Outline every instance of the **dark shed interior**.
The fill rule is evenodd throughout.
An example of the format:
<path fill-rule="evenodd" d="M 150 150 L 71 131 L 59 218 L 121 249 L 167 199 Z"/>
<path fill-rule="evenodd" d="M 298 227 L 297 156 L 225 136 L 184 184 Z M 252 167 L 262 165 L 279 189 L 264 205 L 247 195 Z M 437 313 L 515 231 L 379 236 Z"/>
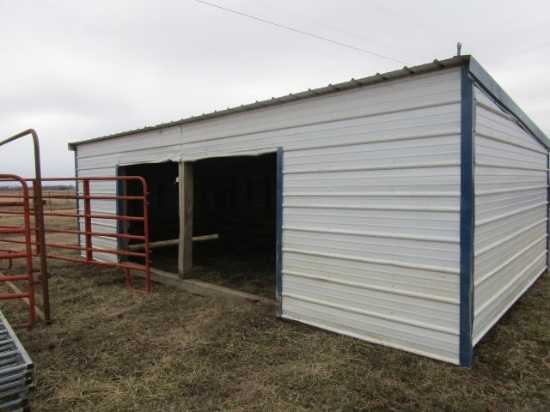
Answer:
<path fill-rule="evenodd" d="M 194 236 L 198 236 L 216 233 L 222 238 L 229 238 L 245 242 L 275 242 L 276 173 L 276 154 L 269 154 L 255 157 L 234 157 L 207 159 L 195 162 L 194 167 Z"/>
<path fill-rule="evenodd" d="M 276 192 L 276 153 L 269 153 L 264 155 L 215 158 L 200 160 L 193 163 L 193 236 L 218 235 L 217 240 L 195 241 L 193 245 L 193 278 L 272 298 L 275 294 Z M 178 176 L 178 164 L 174 162 L 133 165 L 121 168 L 120 174 L 143 177 L 147 181 L 149 194 L 149 229 L 151 242 L 175 240 L 179 237 Z M 152 267 L 177 273 L 177 243 L 172 246 L 154 249 L 152 255 Z M 125 188 L 128 195 L 136 194 L 142 188 L 129 183 Z M 130 215 L 139 215 L 143 212 L 129 202 L 126 206 Z M 140 226 L 129 224 L 127 233 L 134 234 L 143 230 Z"/>

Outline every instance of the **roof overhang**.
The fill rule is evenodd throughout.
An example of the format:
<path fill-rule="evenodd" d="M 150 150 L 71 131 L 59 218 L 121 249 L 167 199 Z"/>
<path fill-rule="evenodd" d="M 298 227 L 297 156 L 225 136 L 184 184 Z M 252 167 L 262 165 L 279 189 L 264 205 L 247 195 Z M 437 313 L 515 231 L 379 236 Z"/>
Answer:
<path fill-rule="evenodd" d="M 467 66 L 474 82 L 493 98 L 503 109 L 512 115 L 547 148 L 550 148 L 550 139 L 530 119 L 474 58 L 468 55 L 463 55 L 416 66 L 408 67 L 382 74 L 378 73 L 372 76 L 359 79 L 352 79 L 346 82 L 335 84 L 329 84 L 328 86 L 283 96 L 236 107 L 170 122 L 91 139 L 69 143 L 69 150 L 75 150 L 78 145 L 108 140 L 130 135 L 198 122 L 230 115 L 307 99 L 394 80 L 462 66 Z"/>

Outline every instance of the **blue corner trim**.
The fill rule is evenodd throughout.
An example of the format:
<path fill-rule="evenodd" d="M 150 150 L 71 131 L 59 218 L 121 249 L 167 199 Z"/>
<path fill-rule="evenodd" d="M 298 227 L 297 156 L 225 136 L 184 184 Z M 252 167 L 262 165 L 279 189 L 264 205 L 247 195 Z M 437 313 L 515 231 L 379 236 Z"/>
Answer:
<path fill-rule="evenodd" d="M 282 247 L 283 241 L 282 237 L 283 211 L 283 150 L 280 146 L 277 150 L 276 183 L 276 298 L 279 303 L 279 308 L 278 312 L 279 316 L 282 304 Z"/>
<path fill-rule="evenodd" d="M 547 152 L 546 158 L 547 164 L 546 162 L 548 172 L 547 173 L 547 206 L 546 204 L 547 219 L 546 226 L 547 236 L 546 255 L 547 253 L 546 269 L 544 273 L 548 273 L 550 269 L 550 154 Z"/>
<path fill-rule="evenodd" d="M 513 100 L 498 84 L 482 66 L 471 56 L 468 64 L 471 76 L 472 76 L 478 86 L 492 97 L 501 108 L 515 117 L 522 124 L 524 128 L 532 134 L 548 149 L 550 149 L 550 139 L 545 134 L 520 108 Z"/>
<path fill-rule="evenodd" d="M 473 277 L 474 261 L 473 257 L 475 212 L 474 179 L 474 131 L 475 113 L 474 90 L 473 81 L 470 76 L 468 66 L 463 66 L 461 73 L 461 191 L 460 214 L 460 326 L 459 349 L 459 359 L 462 366 L 471 366 L 473 359 L 473 293 Z"/>

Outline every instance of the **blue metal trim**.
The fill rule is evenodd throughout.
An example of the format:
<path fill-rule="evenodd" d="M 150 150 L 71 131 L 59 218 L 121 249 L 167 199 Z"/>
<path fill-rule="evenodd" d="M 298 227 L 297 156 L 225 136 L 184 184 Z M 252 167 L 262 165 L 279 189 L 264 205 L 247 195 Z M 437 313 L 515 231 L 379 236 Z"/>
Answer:
<path fill-rule="evenodd" d="M 280 317 L 282 306 L 282 251 L 283 241 L 282 237 L 283 229 L 282 231 L 283 219 L 283 150 L 280 146 L 277 150 L 276 181 L 276 298 L 279 303 L 278 314 Z"/>
<path fill-rule="evenodd" d="M 546 156 L 547 172 L 547 203 L 546 207 L 547 217 L 546 227 L 547 233 L 547 246 L 546 250 L 547 256 L 547 262 L 546 269 L 543 274 L 547 274 L 550 269 L 550 206 L 550 153 L 547 152 Z"/>
<path fill-rule="evenodd" d="M 473 324 L 474 290 L 473 286 L 474 260 L 473 254 L 474 250 L 475 200 L 474 189 L 474 155 L 475 149 L 474 138 L 475 107 L 473 82 L 469 74 L 468 66 L 463 66 L 461 73 L 461 190 L 460 213 L 460 326 L 459 349 L 459 361 L 462 366 L 471 366 L 473 361 Z"/>
<path fill-rule="evenodd" d="M 498 84 L 480 64 L 472 57 L 470 57 L 469 64 L 470 73 L 477 85 L 492 97 L 500 105 L 502 109 L 511 114 L 522 124 L 524 128 L 535 136 L 537 140 L 541 143 L 548 149 L 550 149 L 550 139 L 545 134 L 520 108 L 513 100 Z"/>

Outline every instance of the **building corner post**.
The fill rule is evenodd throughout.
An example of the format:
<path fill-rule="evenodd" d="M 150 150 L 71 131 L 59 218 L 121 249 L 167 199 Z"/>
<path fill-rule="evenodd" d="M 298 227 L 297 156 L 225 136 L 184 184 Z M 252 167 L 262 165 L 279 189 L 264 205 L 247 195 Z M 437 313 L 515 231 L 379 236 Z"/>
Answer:
<path fill-rule="evenodd" d="M 276 193 L 276 298 L 279 303 L 277 313 L 279 317 L 282 315 L 282 264 L 283 242 L 282 235 L 283 231 L 282 227 L 283 223 L 283 151 L 282 147 L 277 148 Z"/>
<path fill-rule="evenodd" d="M 474 310 L 474 246 L 475 212 L 474 170 L 475 154 L 475 111 L 474 84 L 469 72 L 469 65 L 463 65 L 461 72 L 461 166 L 460 189 L 461 193 L 460 202 L 460 276 L 459 281 L 460 285 L 459 354 L 460 366 L 470 367 L 473 362 L 473 332 Z"/>
<path fill-rule="evenodd" d="M 546 269 L 543 275 L 547 276 L 550 270 L 550 150 L 547 149 L 546 158 L 546 166 L 547 170 L 546 174 L 547 182 L 546 181 L 547 187 L 547 203 L 546 208 L 547 214 L 546 231 L 547 237 L 546 250 L 547 258 L 546 265 Z"/>

